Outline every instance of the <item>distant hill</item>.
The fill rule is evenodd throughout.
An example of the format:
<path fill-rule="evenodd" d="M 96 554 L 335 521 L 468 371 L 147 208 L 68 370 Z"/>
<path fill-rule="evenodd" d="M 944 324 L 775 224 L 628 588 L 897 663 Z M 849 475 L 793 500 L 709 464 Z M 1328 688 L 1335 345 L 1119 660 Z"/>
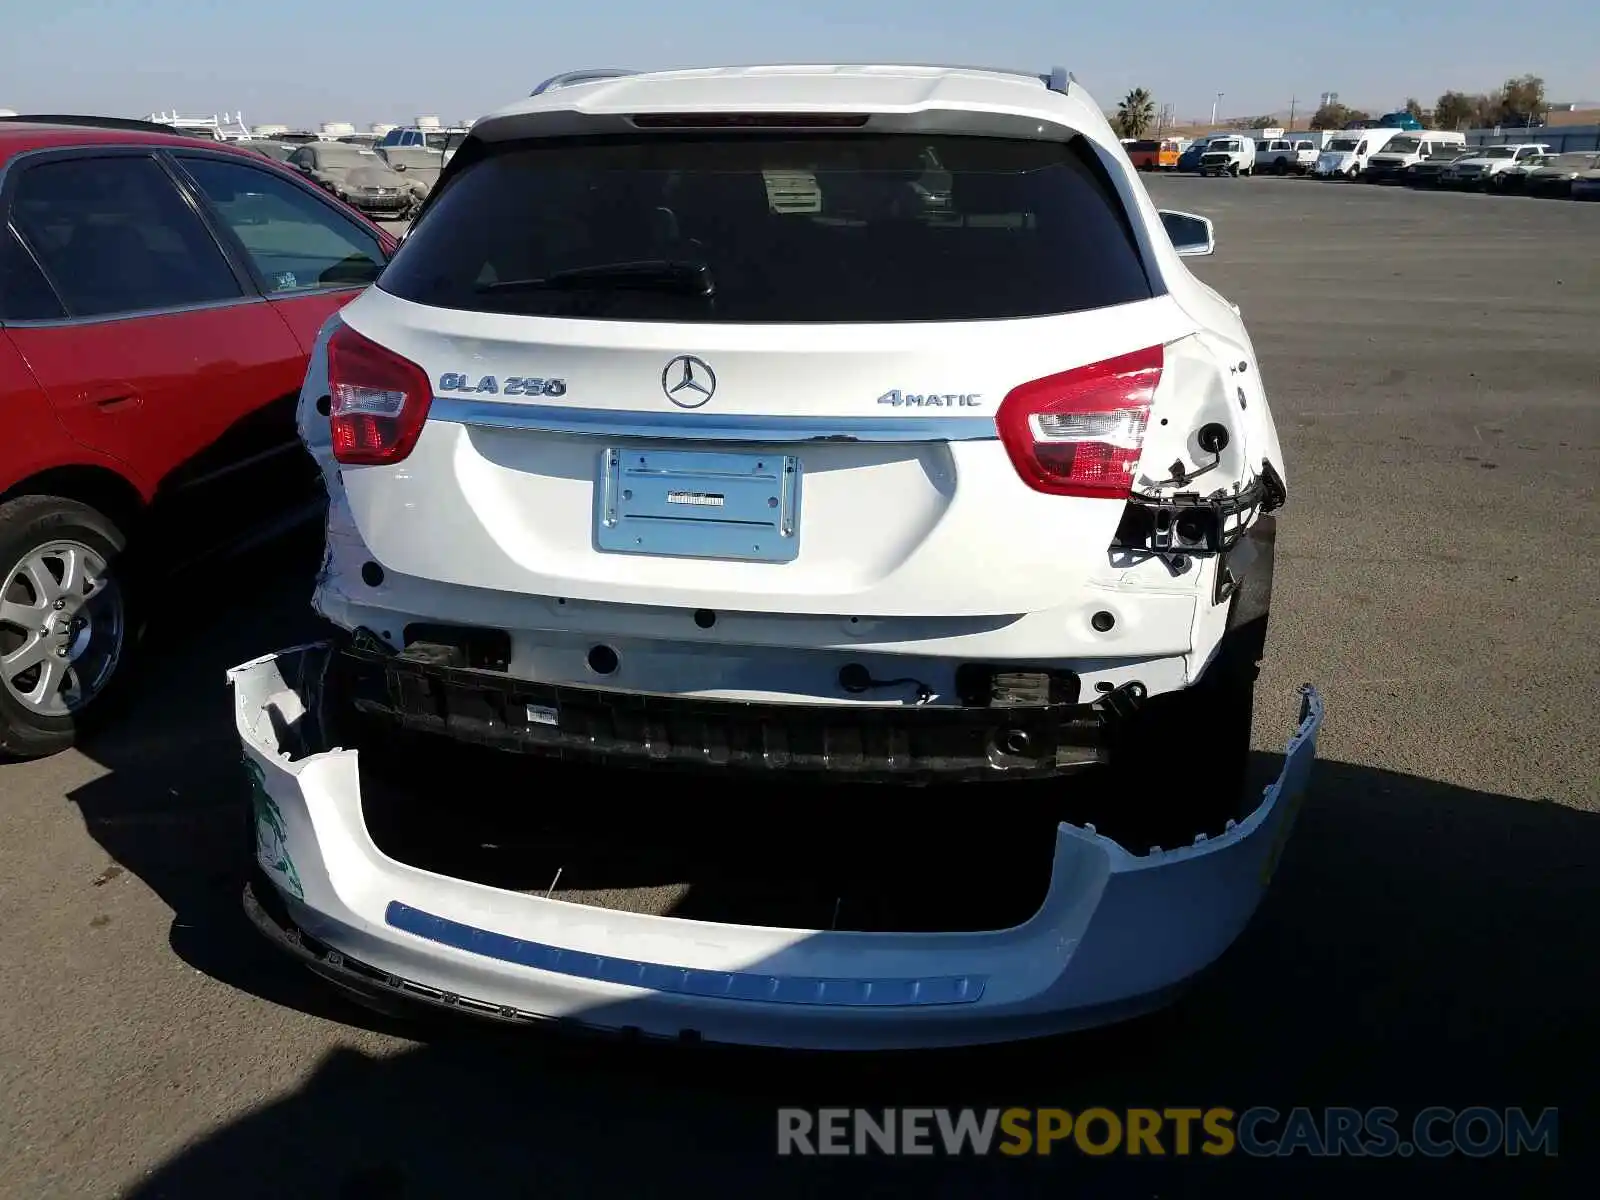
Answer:
<path fill-rule="evenodd" d="M 1547 125 L 1554 126 L 1585 125 L 1600 123 L 1600 104 L 1581 102 L 1575 109 L 1550 112 L 1547 117 Z"/>

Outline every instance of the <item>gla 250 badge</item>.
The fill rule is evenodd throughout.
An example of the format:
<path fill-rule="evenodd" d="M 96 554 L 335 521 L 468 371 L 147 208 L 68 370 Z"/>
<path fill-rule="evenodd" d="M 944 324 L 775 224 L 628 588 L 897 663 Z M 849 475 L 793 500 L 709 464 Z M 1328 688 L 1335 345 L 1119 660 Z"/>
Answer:
<path fill-rule="evenodd" d="M 567 391 L 566 380 L 523 377 L 508 377 L 502 381 L 491 375 L 479 376 L 476 380 L 463 373 L 450 372 L 439 375 L 437 390 L 443 392 L 482 394 L 496 394 L 508 396 L 536 396 L 557 397 L 564 396 Z"/>

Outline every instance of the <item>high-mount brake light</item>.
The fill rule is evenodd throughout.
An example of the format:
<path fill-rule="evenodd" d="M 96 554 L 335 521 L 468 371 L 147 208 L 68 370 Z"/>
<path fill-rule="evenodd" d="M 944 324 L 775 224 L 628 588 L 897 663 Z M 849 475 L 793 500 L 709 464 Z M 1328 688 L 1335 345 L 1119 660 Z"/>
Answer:
<path fill-rule="evenodd" d="M 868 123 L 869 115 L 863 114 L 703 113 L 653 113 L 636 115 L 631 118 L 633 126 L 643 129 L 769 129 L 790 130 L 860 128 Z"/>
<path fill-rule="evenodd" d="M 426 421 L 431 401 L 430 379 L 420 366 L 390 351 L 342 324 L 329 339 L 327 351 L 332 445 L 335 460 L 344 465 L 390 465 L 404 460 L 412 451 Z"/>
<path fill-rule="evenodd" d="M 1020 477 L 1034 490 L 1059 495 L 1115 499 L 1127 497 L 1139 462 L 1154 395 L 1164 364 L 1163 347 L 1158 345 L 1023 384 L 1008 392 L 995 416 L 1000 436 Z"/>

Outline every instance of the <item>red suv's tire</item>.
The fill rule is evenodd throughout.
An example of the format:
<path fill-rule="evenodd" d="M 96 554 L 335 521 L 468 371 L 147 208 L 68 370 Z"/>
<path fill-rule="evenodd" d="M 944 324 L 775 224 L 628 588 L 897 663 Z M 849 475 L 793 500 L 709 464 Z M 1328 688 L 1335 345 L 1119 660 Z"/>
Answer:
<path fill-rule="evenodd" d="M 22 758 L 46 757 L 72 746 L 86 718 L 104 710 L 107 696 L 124 677 L 135 628 L 120 565 L 127 544 L 121 530 L 101 512 L 76 500 L 53 496 L 25 496 L 0 504 L 0 755 Z"/>

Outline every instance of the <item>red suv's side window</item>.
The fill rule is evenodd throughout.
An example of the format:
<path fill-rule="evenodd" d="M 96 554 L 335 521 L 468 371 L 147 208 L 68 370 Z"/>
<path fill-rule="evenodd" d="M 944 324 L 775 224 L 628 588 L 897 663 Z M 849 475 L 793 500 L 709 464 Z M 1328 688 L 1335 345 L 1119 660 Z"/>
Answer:
<path fill-rule="evenodd" d="M 86 317 L 175 308 L 239 298 L 244 292 L 228 262 L 194 211 L 187 205 L 164 169 L 153 158 L 141 155 L 112 155 L 33 164 L 19 178 L 11 205 L 11 223 L 32 250 L 72 317 Z"/>
<path fill-rule="evenodd" d="M 37 265 L 9 227 L 0 223 L 0 320 L 19 321 L 60 319 L 66 315 L 61 302 Z"/>
<path fill-rule="evenodd" d="M 378 238 L 303 187 L 245 163 L 226 162 L 215 158 L 182 156 L 181 165 L 204 192 L 217 214 L 237 239 L 258 274 L 264 291 L 275 295 L 313 289 L 364 286 L 377 279 L 386 259 Z"/>

